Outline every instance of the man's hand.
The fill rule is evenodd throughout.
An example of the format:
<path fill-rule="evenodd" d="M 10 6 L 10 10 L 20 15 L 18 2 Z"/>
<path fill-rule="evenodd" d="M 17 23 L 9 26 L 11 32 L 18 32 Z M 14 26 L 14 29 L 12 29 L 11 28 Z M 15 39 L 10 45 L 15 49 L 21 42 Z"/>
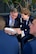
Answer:
<path fill-rule="evenodd" d="M 4 28 L 5 33 L 10 34 L 8 35 L 13 35 L 17 33 L 17 34 L 21 34 L 23 32 L 19 29 L 21 28 L 13 28 L 15 32 L 9 30 L 5 30 Z M 11 29 L 12 29 L 12 28 L 11 27 Z"/>
<path fill-rule="evenodd" d="M 14 35 L 16 33 L 9 31 L 11 30 L 5 30 L 5 34 L 6 33 L 10 35 Z"/>
<path fill-rule="evenodd" d="M 21 34 L 22 32 L 20 28 L 17 28 L 15 29 L 17 34 Z"/>
<path fill-rule="evenodd" d="M 17 32 L 13 29 L 11 28 L 6 28 L 8 27 L 4 28 L 5 33 L 10 34 L 8 35 L 13 35 Z"/>

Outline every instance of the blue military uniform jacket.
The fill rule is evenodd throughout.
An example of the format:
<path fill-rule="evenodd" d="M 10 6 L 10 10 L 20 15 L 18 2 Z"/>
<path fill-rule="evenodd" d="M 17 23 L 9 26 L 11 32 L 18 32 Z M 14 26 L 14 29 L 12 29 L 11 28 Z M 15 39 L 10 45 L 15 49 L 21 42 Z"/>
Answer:
<path fill-rule="evenodd" d="M 25 44 L 22 51 L 22 54 L 36 54 L 36 37 L 32 39 Z"/>
<path fill-rule="evenodd" d="M 17 36 L 11 36 L 5 33 L 4 31 L 0 30 L 0 54 L 18 54 L 19 52 L 19 46 L 18 41 L 16 37 Z"/>

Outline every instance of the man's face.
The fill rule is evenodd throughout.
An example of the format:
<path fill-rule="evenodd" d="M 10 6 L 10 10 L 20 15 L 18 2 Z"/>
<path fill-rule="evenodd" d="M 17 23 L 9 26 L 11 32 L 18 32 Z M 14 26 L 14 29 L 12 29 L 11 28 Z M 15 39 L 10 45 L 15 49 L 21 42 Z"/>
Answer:
<path fill-rule="evenodd" d="M 35 18 L 32 22 L 33 23 L 29 26 L 30 28 L 30 34 L 35 35 L 36 33 L 36 20 Z"/>
<path fill-rule="evenodd" d="M 18 12 L 10 12 L 11 17 L 14 19 L 16 19 L 18 15 Z"/>
<path fill-rule="evenodd" d="M 21 16 L 24 20 L 28 20 L 29 18 L 29 16 L 24 14 L 21 14 Z"/>

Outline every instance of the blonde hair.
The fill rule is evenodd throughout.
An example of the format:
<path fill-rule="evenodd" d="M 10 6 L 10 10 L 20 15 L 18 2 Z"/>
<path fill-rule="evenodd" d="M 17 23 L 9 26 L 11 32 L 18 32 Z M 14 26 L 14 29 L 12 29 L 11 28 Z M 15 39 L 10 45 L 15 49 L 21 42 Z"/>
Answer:
<path fill-rule="evenodd" d="M 31 13 L 29 9 L 27 8 L 22 8 L 21 10 L 21 14 L 24 14 L 30 16 Z"/>
<path fill-rule="evenodd" d="M 4 17 L 0 17 L 0 30 L 3 30 L 5 26 L 5 22 L 3 18 Z"/>

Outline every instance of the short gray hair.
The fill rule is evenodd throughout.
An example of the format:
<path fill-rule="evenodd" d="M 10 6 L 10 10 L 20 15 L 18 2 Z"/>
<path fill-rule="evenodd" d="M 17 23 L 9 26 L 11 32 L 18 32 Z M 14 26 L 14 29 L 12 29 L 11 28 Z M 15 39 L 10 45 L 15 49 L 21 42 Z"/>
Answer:
<path fill-rule="evenodd" d="M 13 8 L 9 10 L 11 11 L 9 12 L 17 12 L 19 11 L 15 8 Z"/>

